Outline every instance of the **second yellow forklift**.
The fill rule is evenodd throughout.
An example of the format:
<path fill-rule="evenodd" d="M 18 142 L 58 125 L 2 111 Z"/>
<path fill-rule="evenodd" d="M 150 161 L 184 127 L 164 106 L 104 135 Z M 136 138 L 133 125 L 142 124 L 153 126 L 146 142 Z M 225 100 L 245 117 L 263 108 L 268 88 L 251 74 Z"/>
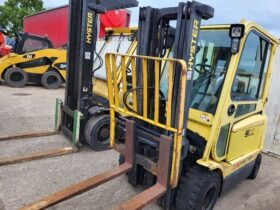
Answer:
<path fill-rule="evenodd" d="M 75 65 L 67 69 L 68 77 L 66 79 L 66 89 L 71 89 L 71 91 L 66 93 L 66 104 L 62 105 L 62 100 L 56 100 L 55 121 L 55 130 L 49 131 L 43 131 L 19 133 L 14 132 L 10 135 L 0 136 L 0 141 L 8 141 L 46 136 L 63 134 L 67 136 L 70 140 L 71 145 L 62 148 L 46 149 L 29 154 L 25 154 L 18 156 L 6 157 L 0 158 L 0 166 L 4 165 L 13 164 L 50 157 L 77 152 L 82 143 L 87 143 L 94 150 L 99 151 L 108 149 L 109 143 L 109 129 L 110 123 L 108 93 L 106 78 L 105 59 L 106 52 L 114 52 L 132 54 L 136 53 L 136 38 L 137 28 L 119 28 L 117 29 L 107 29 L 106 36 L 102 39 L 97 40 L 97 36 L 93 37 L 94 41 L 94 47 L 97 44 L 96 48 L 92 48 L 92 59 L 90 63 L 82 73 L 87 72 L 87 77 L 83 78 L 91 85 L 88 89 L 84 89 L 83 92 L 86 90 L 89 98 L 89 103 L 84 109 L 83 113 L 76 109 L 73 110 L 69 109 L 67 100 L 80 101 L 79 89 L 72 89 L 81 78 L 77 75 L 74 77 L 68 76 L 78 72 Z M 73 45 L 69 50 L 69 54 L 76 54 L 68 60 L 68 64 L 80 54 Z M 132 4 L 112 5 L 111 9 L 115 9 L 132 6 L 137 6 L 137 2 L 133 0 Z M 78 16 L 84 8 L 81 8 L 82 3 L 75 2 L 75 6 L 71 7 Z M 123 135 L 123 129 L 117 129 L 121 138 Z M 78 64 L 87 63 L 89 59 L 85 59 Z M 64 60 L 64 66 L 66 61 L 66 55 L 59 58 Z M 63 121 L 66 116 L 67 120 Z M 77 4 L 81 4 L 77 8 Z M 86 104 L 80 104 L 84 106 Z"/>

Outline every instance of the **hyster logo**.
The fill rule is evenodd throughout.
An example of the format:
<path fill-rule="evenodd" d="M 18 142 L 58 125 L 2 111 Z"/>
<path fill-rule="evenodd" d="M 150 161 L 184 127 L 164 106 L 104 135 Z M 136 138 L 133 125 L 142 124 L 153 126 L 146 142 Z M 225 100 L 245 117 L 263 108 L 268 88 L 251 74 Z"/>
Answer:
<path fill-rule="evenodd" d="M 93 13 L 88 12 L 90 13 L 88 13 L 87 23 L 87 27 L 86 42 L 89 44 L 93 43 L 92 42 L 92 29 L 93 17 Z"/>
<path fill-rule="evenodd" d="M 198 36 L 198 32 L 200 25 L 199 21 L 198 20 L 194 20 L 193 24 L 192 39 L 190 51 L 190 57 L 188 63 L 188 70 L 191 71 L 193 70 L 194 63 L 196 51 L 196 45 Z"/>

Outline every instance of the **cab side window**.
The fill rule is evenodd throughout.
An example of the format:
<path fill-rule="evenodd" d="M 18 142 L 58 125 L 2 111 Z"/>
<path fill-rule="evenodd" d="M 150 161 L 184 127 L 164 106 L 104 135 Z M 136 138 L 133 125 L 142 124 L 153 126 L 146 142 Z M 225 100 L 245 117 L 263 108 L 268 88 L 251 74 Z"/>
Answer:
<path fill-rule="evenodd" d="M 262 85 L 262 80 L 264 76 L 268 56 L 269 46 L 269 42 L 256 33 L 252 31 L 248 36 L 245 44 L 237 71 L 232 88 L 232 99 L 236 101 L 237 100 L 244 100 L 249 101 L 254 100 L 258 100 L 262 91 L 261 89 Z"/>

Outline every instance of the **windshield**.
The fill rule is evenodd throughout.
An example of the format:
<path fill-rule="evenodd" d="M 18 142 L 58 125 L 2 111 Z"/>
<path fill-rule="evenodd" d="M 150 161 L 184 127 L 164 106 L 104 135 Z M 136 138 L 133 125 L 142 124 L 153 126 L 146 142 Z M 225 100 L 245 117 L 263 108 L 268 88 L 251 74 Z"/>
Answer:
<path fill-rule="evenodd" d="M 130 47 L 133 41 L 132 40 L 131 41 L 129 36 L 125 35 L 112 35 L 106 41 L 104 40 L 98 40 L 96 46 L 96 51 L 98 54 L 98 56 L 95 55 L 94 64 L 94 72 L 95 70 L 94 76 L 99 78 L 102 79 L 106 80 L 106 76 L 105 61 L 105 54 L 110 53 L 115 53 L 126 54 Z M 120 58 L 119 56 L 117 62 L 116 60 L 117 66 L 118 66 L 120 62 Z"/>
<path fill-rule="evenodd" d="M 198 52 L 196 58 L 196 63 L 194 75 L 194 79 L 192 95 L 191 108 L 198 109 L 198 110 L 214 114 L 216 110 L 219 100 L 223 86 L 226 73 L 227 72 L 231 56 L 231 41 L 228 30 L 202 30 L 200 34 L 199 42 L 198 47 Z"/>
<path fill-rule="evenodd" d="M 231 40 L 229 36 L 229 30 L 220 30 L 215 29 L 211 30 L 202 30 L 200 34 L 197 53 L 196 58 L 196 64 L 194 74 L 193 86 L 192 95 L 191 108 L 210 113 L 214 114 L 215 113 L 222 89 L 225 77 L 226 72 L 228 68 L 231 56 Z M 161 76 L 161 90 L 164 95 L 167 96 L 168 81 L 167 76 L 167 67 L 165 66 Z M 172 58 L 174 49 L 172 49 L 168 56 Z"/>

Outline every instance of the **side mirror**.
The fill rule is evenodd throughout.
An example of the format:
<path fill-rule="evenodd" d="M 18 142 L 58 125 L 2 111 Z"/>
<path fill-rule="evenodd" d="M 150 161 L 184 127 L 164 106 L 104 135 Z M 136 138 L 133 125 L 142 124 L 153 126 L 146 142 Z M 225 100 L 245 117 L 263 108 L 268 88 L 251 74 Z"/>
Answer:
<path fill-rule="evenodd" d="M 245 26 L 242 24 L 232 24 L 230 28 L 229 37 L 230 35 L 231 41 L 231 53 L 233 54 L 237 54 L 239 52 L 240 46 L 240 41 L 241 39 L 244 35 L 245 30 Z"/>

